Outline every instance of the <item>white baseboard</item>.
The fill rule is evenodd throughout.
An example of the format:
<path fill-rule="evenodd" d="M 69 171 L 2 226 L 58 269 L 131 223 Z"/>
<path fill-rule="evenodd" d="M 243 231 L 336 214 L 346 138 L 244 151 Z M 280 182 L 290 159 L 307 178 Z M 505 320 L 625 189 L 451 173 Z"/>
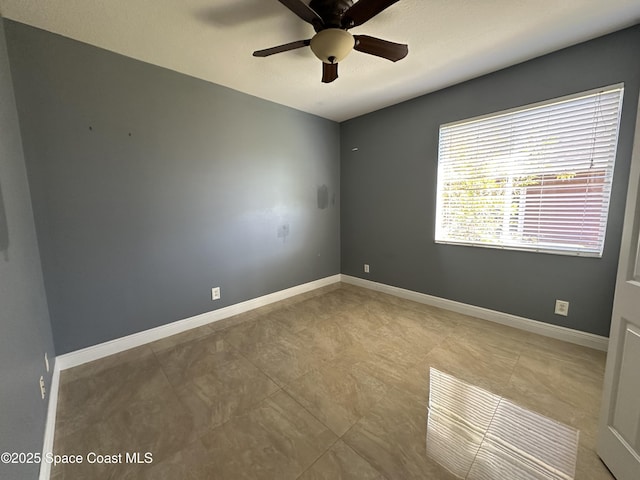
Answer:
<path fill-rule="evenodd" d="M 73 367 L 158 340 L 179 333 L 211 323 L 335 283 L 342 282 L 426 304 L 553 338 L 604 351 L 608 349 L 608 338 L 517 316 L 388 285 L 342 274 L 338 274 L 253 299 L 124 337 L 58 356 L 57 355 L 52 378 L 43 448 L 43 455 L 53 451 L 60 371 Z M 51 465 L 43 461 L 40 470 L 39 480 L 49 480 Z"/>
<path fill-rule="evenodd" d="M 445 309 L 534 333 L 572 343 L 607 352 L 609 338 L 597 335 L 526 318 L 438 297 L 342 274 L 340 278 L 342 282 L 366 288 L 421 303 Z"/>
<path fill-rule="evenodd" d="M 342 276 L 338 274 L 332 276 L 296 286 L 212 311 L 181 320 L 82 349 L 65 354 L 56 357 L 56 369 L 63 370 L 77 366 L 167 337 L 176 334 L 211 323 L 307 292 L 336 283 L 340 282 Z"/>
<path fill-rule="evenodd" d="M 318 289 L 341 281 L 341 274 L 332 276 L 296 286 L 226 307 L 144 331 L 69 353 L 57 356 L 52 377 L 43 445 L 43 459 L 46 454 L 53 453 L 59 384 L 61 371 L 70 368 L 164 338 L 179 333 L 211 323 L 298 295 Z M 51 472 L 51 465 L 43 460 L 40 467 L 39 480 L 49 480 Z"/>
<path fill-rule="evenodd" d="M 55 427 L 57 411 L 58 394 L 60 375 L 60 370 L 58 362 L 56 360 L 54 367 L 50 386 L 49 397 L 42 452 L 42 460 L 40 465 L 39 480 L 49 480 L 51 471 L 51 464 L 45 461 L 46 454 L 53 453 L 55 431 Z"/>

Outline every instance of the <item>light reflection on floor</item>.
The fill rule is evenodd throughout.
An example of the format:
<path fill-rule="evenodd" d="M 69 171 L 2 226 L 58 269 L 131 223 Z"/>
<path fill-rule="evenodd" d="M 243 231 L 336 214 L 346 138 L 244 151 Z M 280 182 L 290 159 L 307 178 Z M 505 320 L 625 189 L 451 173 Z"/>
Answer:
<path fill-rule="evenodd" d="M 469 480 L 540 480 L 545 479 L 574 480 L 579 433 L 576 429 L 518 406 L 508 400 L 435 369 L 430 368 L 430 391 L 427 433 L 427 454 L 458 477 Z"/>

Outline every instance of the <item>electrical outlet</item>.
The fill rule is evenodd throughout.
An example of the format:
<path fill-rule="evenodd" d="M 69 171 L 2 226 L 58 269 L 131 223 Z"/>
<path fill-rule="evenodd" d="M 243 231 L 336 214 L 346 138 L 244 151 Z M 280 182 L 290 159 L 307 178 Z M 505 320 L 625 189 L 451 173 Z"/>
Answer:
<path fill-rule="evenodd" d="M 44 400 L 46 395 L 46 392 L 44 378 L 42 375 L 39 380 L 39 385 L 42 399 Z"/>
<path fill-rule="evenodd" d="M 364 272 L 369 274 L 370 270 L 369 264 L 364 264 Z"/>
<path fill-rule="evenodd" d="M 217 300 L 221 298 L 220 287 L 213 287 L 211 291 L 211 296 L 212 300 Z"/>
<path fill-rule="evenodd" d="M 46 370 L 48 373 L 50 370 L 50 366 L 48 358 L 47 352 L 44 353 L 44 358 Z"/>
<path fill-rule="evenodd" d="M 554 313 L 558 315 L 567 316 L 568 316 L 569 306 L 569 302 L 567 301 L 560 300 L 556 300 Z"/>

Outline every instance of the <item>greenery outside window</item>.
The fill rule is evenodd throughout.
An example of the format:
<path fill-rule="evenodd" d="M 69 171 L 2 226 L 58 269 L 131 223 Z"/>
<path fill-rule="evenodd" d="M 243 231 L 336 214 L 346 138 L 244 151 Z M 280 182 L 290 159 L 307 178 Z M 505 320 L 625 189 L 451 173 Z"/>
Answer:
<path fill-rule="evenodd" d="M 436 224 L 435 242 L 552 253 L 601 257 L 604 245 L 624 86 L 617 85 L 515 109 L 440 126 Z"/>

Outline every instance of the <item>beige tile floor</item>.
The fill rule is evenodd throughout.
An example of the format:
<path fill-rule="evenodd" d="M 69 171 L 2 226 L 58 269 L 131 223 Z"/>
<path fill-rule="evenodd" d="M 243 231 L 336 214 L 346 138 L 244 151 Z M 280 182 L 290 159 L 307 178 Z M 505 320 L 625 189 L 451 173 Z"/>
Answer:
<path fill-rule="evenodd" d="M 517 404 L 580 430 L 576 479 L 613 479 L 594 452 L 605 359 L 604 353 L 348 285 L 338 284 L 62 372 L 56 425 L 55 454 L 83 454 L 83 464 L 54 466 L 51 479 L 332 479 L 450 479 L 457 478 L 427 455 L 426 432 L 430 366 Z M 88 464 L 86 453 L 114 454 L 129 452 L 152 453 L 153 463 Z"/>

